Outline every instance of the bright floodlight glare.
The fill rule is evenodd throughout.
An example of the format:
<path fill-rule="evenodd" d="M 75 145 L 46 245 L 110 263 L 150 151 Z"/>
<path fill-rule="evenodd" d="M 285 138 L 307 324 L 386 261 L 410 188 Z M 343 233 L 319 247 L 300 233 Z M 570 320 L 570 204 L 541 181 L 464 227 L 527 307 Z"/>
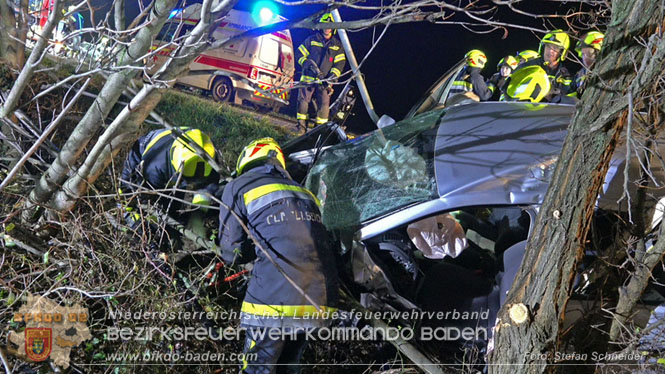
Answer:
<path fill-rule="evenodd" d="M 276 5 L 270 1 L 264 0 L 265 1 L 260 1 L 255 4 L 252 11 L 252 17 L 257 24 L 261 26 L 274 22 L 278 14 Z"/>
<path fill-rule="evenodd" d="M 274 14 L 272 10 L 266 7 L 264 7 L 260 9 L 259 16 L 262 23 L 266 23 L 270 21 L 274 18 Z"/>

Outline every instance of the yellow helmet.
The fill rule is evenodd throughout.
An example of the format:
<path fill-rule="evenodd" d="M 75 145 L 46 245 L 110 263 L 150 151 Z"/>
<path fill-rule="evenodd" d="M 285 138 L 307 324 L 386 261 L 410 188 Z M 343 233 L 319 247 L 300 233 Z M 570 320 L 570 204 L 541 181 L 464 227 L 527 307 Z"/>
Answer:
<path fill-rule="evenodd" d="M 253 141 L 242 150 L 239 155 L 236 166 L 236 171 L 237 175 L 241 175 L 246 169 L 248 165 L 257 162 L 266 160 L 270 158 L 276 158 L 282 167 L 282 168 L 286 168 L 284 155 L 278 143 L 273 138 L 267 137 Z"/>
<path fill-rule="evenodd" d="M 335 22 L 333 17 L 332 13 L 324 13 L 319 20 L 319 23 L 328 23 Z M 332 34 L 334 34 L 338 31 L 336 29 L 332 29 Z M 323 30 L 318 30 L 323 33 L 325 31 Z"/>
<path fill-rule="evenodd" d="M 559 61 L 564 61 L 568 50 L 570 46 L 570 36 L 562 30 L 558 29 L 548 32 L 541 40 L 539 48 L 538 53 L 542 55 L 544 48 L 544 44 L 550 44 L 558 47 L 562 49 Z"/>
<path fill-rule="evenodd" d="M 517 56 L 516 56 L 520 63 L 526 62 L 535 58 L 541 57 L 539 53 L 533 50 L 524 50 L 520 52 L 518 52 Z"/>
<path fill-rule="evenodd" d="M 480 50 L 475 49 L 470 51 L 465 54 L 465 58 L 469 67 L 476 67 L 482 69 L 485 65 L 487 61 L 486 55 Z"/>
<path fill-rule="evenodd" d="M 598 51 L 601 50 L 604 38 L 604 34 L 596 31 L 590 31 L 583 36 L 576 44 L 575 50 L 580 58 L 582 57 L 582 48 L 589 47 L 587 48 L 592 48 Z"/>
<path fill-rule="evenodd" d="M 539 102 L 550 92 L 551 84 L 548 75 L 542 67 L 536 65 L 520 68 L 511 75 L 505 94 L 507 96 L 506 100 L 511 101 L 529 101 L 535 103 Z"/>
<path fill-rule="evenodd" d="M 497 70 L 500 70 L 501 68 L 504 64 L 508 66 L 513 70 L 518 66 L 518 61 L 515 57 L 508 55 L 503 58 L 498 62 L 497 66 Z"/>
<path fill-rule="evenodd" d="M 198 129 L 190 129 L 183 132 L 181 136 L 176 139 L 171 147 L 170 152 L 171 163 L 176 172 L 181 172 L 184 177 L 206 177 L 210 175 L 212 171 L 211 165 L 203 159 L 189 143 L 195 143 L 201 147 L 211 158 L 215 158 L 215 148 L 209 136 L 205 134 Z"/>
<path fill-rule="evenodd" d="M 333 16 L 332 13 L 324 13 L 319 20 L 320 23 L 327 23 L 334 22 Z"/>

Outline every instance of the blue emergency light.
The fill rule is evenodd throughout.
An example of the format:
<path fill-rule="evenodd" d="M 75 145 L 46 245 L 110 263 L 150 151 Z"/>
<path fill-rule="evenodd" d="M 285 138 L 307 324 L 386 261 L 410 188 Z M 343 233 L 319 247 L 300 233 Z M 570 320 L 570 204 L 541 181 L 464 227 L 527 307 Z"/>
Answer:
<path fill-rule="evenodd" d="M 261 1 L 256 3 L 251 13 L 253 19 L 258 25 L 262 26 L 274 22 L 278 14 L 276 6 L 274 3 L 267 1 Z"/>
<path fill-rule="evenodd" d="M 171 19 L 177 16 L 182 10 L 183 9 L 175 9 L 170 12 L 169 19 Z"/>

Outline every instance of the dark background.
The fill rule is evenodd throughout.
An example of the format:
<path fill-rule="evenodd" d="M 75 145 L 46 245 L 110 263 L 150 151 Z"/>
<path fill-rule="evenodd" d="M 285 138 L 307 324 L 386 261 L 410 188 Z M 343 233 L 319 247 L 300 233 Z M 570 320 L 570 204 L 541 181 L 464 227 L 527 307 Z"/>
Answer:
<path fill-rule="evenodd" d="M 498 61 L 505 56 L 526 49 L 538 50 L 539 39 L 545 34 L 516 28 L 501 29 L 489 32 L 487 27 L 476 27 L 474 33 L 460 25 L 442 25 L 425 22 L 391 25 L 377 46 L 361 67 L 373 104 L 378 115 L 387 114 L 397 120 L 401 119 L 435 81 L 471 49 L 479 49 L 485 52 L 489 60 L 483 72 L 487 79 L 495 72 Z M 568 29 L 564 20 L 556 18 L 536 18 L 518 14 L 506 8 L 491 13 L 492 20 L 521 25 L 541 30 L 551 30 L 557 28 Z M 532 0 L 516 6 L 521 10 L 535 14 L 564 14 L 581 8 L 576 2 Z M 368 29 L 348 32 L 357 60 L 361 61 L 385 26 L 380 25 Z M 375 129 L 359 96 L 353 115 L 347 122 L 348 129 L 358 134 Z M 273 3 L 279 14 L 289 19 L 298 19 L 319 12 L 325 8 L 320 5 L 303 5 L 291 6 Z M 345 8 L 339 8 L 342 20 L 354 20 L 371 18 L 375 13 Z M 295 49 L 314 31 L 303 29 L 291 29 Z M 235 8 L 240 10 L 251 11 L 260 0 L 241 0 Z M 96 14 L 98 18 L 110 9 L 110 1 L 98 0 L 92 3 L 100 8 Z M 128 1 L 127 6 L 127 18 L 132 19 L 139 11 L 138 2 Z M 570 60 L 574 53 L 569 53 L 566 64 L 572 75 L 581 67 Z M 295 104 L 298 94 L 294 92 L 291 98 L 291 105 L 285 111 L 295 118 Z M 467 16 L 454 15 L 448 20 L 455 22 L 471 22 Z M 364 1 L 363 5 L 381 5 L 381 0 Z M 491 7 L 491 1 L 476 1 L 479 6 Z M 574 47 L 577 36 L 571 34 L 571 51 Z M 187 4 L 198 2 L 189 0 Z M 347 64 L 345 71 L 351 70 Z M 342 89 L 339 85 L 336 93 Z"/>

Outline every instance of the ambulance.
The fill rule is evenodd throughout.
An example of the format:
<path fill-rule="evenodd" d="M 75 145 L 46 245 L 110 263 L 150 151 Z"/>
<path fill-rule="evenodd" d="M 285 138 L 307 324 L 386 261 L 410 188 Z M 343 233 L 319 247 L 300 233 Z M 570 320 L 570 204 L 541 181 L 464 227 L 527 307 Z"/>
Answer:
<path fill-rule="evenodd" d="M 282 30 L 257 37 L 243 38 L 221 48 L 208 50 L 197 57 L 190 65 L 188 75 L 178 78 L 176 83 L 207 92 L 217 101 L 245 105 L 249 103 L 277 111 L 281 107 L 288 104 L 295 69 L 293 43 L 289 30 Z M 201 4 L 193 4 L 183 9 L 177 9 L 172 12 L 168 21 L 158 35 L 152 48 L 159 51 L 152 57 L 153 62 L 149 67 L 149 73 L 154 73 L 165 63 L 176 45 L 163 47 L 166 43 L 182 41 L 196 25 L 200 18 Z M 261 10 L 260 15 L 238 10 L 231 10 L 212 34 L 213 40 L 222 40 L 269 23 L 280 22 L 286 19 L 269 11 Z M 279 99 L 271 98 L 266 92 L 273 92 Z"/>

